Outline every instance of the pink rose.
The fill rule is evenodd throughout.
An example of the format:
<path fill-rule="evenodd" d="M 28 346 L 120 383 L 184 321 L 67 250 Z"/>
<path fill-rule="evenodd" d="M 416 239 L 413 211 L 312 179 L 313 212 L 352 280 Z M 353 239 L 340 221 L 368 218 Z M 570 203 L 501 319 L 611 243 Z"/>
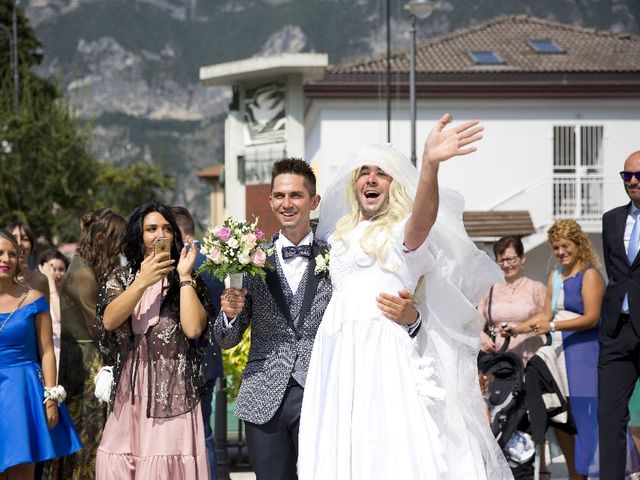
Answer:
<path fill-rule="evenodd" d="M 255 237 L 260 240 L 264 239 L 264 232 L 262 231 L 258 228 L 256 228 L 254 232 Z"/>
<path fill-rule="evenodd" d="M 223 253 L 216 247 L 214 246 L 209 249 L 208 256 L 215 264 L 221 264 L 223 261 L 223 257 L 224 259 Z"/>
<path fill-rule="evenodd" d="M 228 227 L 220 227 L 216 229 L 215 234 L 221 241 L 226 242 L 230 238 L 231 234 L 231 229 Z"/>
<path fill-rule="evenodd" d="M 258 248 L 259 249 L 256 249 L 251 258 L 251 264 L 258 267 L 264 267 L 266 262 L 266 255 L 264 251 L 262 249 Z"/>
<path fill-rule="evenodd" d="M 243 235 L 242 234 L 241 240 L 241 244 L 244 244 L 248 249 L 252 249 L 256 246 L 257 238 L 255 234 L 251 233 Z"/>

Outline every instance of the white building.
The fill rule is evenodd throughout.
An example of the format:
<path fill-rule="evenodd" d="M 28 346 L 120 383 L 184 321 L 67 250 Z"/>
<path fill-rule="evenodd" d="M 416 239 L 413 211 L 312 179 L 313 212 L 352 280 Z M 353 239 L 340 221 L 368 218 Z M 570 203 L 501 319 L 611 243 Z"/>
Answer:
<path fill-rule="evenodd" d="M 546 245 L 546 230 L 556 218 L 577 218 L 599 250 L 602 212 L 628 201 L 618 174 L 628 153 L 640 149 L 640 37 L 603 32 L 522 16 L 507 16 L 467 29 L 462 29 L 418 45 L 416 59 L 417 81 L 417 153 L 420 160 L 424 136 L 443 112 L 452 112 L 455 123 L 477 118 L 482 120 L 486 131 L 477 153 L 450 161 L 440 169 L 441 184 L 460 190 L 466 200 L 468 230 L 475 240 L 486 245 L 507 233 L 523 234 L 528 257 L 527 275 L 543 280 L 550 266 L 550 251 Z M 321 194 L 339 165 L 363 144 L 387 142 L 386 56 L 376 56 L 327 67 L 322 80 L 304 80 L 304 156 L 316 169 Z M 409 156 L 411 150 L 408 93 L 409 54 L 405 48 L 391 55 L 391 108 L 390 141 Z M 227 211 L 240 216 L 246 203 L 243 182 L 228 174 L 224 185 Z M 238 151 L 238 145 L 229 139 L 244 139 L 242 115 L 229 111 L 226 152 Z M 247 159 L 225 154 L 225 172 L 238 172 L 238 165 Z M 214 83 L 206 78 L 204 67 L 200 74 L 203 83 Z"/>

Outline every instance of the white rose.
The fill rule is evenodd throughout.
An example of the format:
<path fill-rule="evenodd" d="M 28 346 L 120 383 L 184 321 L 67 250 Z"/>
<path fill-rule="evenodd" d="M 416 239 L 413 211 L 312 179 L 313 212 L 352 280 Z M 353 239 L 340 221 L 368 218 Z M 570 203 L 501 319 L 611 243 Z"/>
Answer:
<path fill-rule="evenodd" d="M 239 246 L 239 242 L 238 241 L 235 237 L 231 237 L 227 242 L 227 245 L 231 248 L 235 249 Z"/>
<path fill-rule="evenodd" d="M 243 253 L 240 253 L 237 258 L 238 258 L 239 263 L 244 265 L 249 264 L 251 259 L 250 256 Z"/>

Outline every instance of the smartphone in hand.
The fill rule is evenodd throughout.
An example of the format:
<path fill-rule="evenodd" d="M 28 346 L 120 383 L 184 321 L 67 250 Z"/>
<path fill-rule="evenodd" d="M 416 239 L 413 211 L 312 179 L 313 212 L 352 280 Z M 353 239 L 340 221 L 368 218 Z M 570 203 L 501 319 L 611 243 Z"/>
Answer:
<path fill-rule="evenodd" d="M 171 248 L 171 244 L 169 239 L 165 237 L 158 237 L 154 242 L 154 255 L 157 255 L 161 253 L 170 253 Z"/>

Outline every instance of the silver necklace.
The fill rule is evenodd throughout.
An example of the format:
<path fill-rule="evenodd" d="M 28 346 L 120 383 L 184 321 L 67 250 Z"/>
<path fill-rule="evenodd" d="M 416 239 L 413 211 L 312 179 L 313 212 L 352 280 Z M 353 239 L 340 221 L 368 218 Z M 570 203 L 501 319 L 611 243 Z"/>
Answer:
<path fill-rule="evenodd" d="M 8 316 L 0 326 L 0 333 L 2 332 L 12 316 L 15 312 L 20 307 L 27 295 L 28 295 L 29 291 L 27 291 L 21 298 L 15 308 L 10 312 Z"/>
<path fill-rule="evenodd" d="M 513 294 L 514 293 L 515 293 L 518 288 L 524 283 L 524 277 L 522 277 L 520 278 L 512 283 L 512 284 L 507 283 L 507 285 Z"/>

